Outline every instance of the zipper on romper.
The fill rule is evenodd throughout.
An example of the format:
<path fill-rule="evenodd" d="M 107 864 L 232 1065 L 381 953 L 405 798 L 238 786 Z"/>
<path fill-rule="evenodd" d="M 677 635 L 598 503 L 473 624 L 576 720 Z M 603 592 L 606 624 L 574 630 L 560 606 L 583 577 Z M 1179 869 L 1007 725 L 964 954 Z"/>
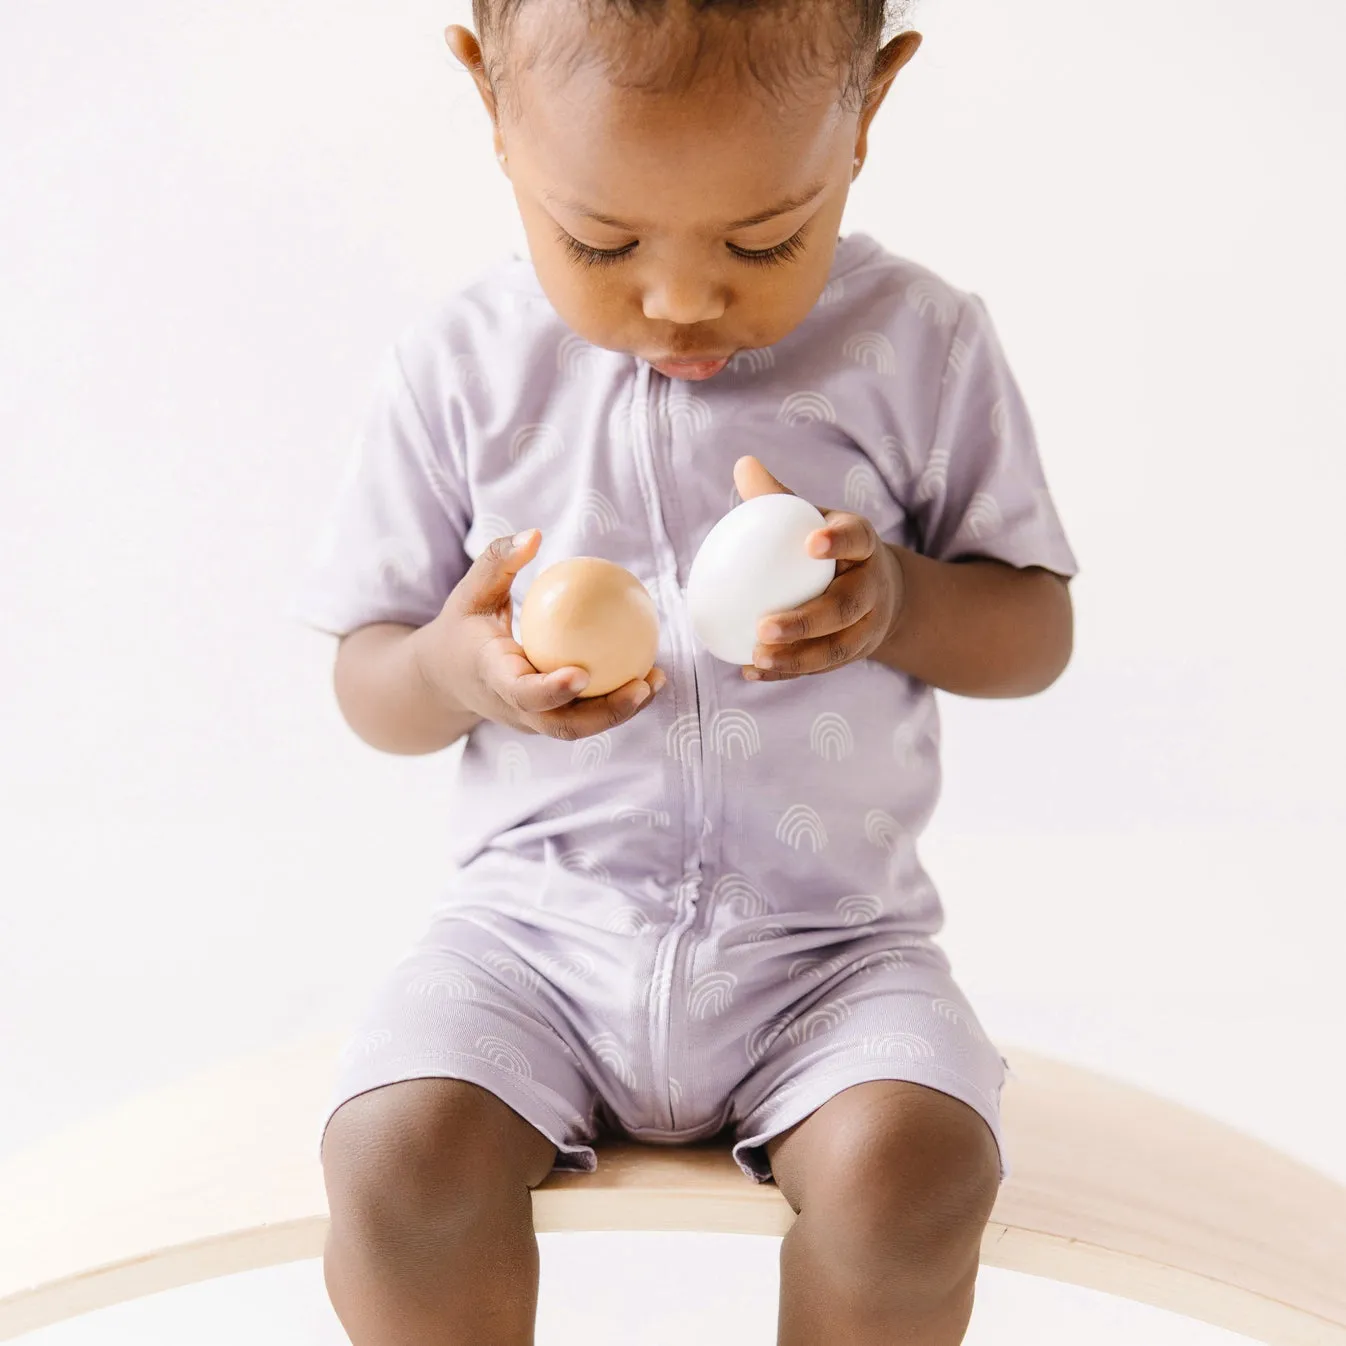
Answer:
<path fill-rule="evenodd" d="M 674 618 L 673 656 L 689 672 L 692 697 L 691 714 L 696 720 L 696 734 L 679 733 L 680 714 L 666 750 L 676 749 L 684 791 L 683 872 L 674 895 L 675 918 L 656 951 L 651 994 L 658 999 L 653 1022 L 651 1048 L 653 1069 L 662 1070 L 666 1082 L 660 1098 L 668 1131 L 677 1130 L 672 1087 L 671 1036 L 672 998 L 683 935 L 694 922 L 701 881 L 705 800 L 700 705 L 700 686 L 696 666 L 694 637 L 678 583 L 676 549 L 664 521 L 654 445 L 652 370 L 642 363 L 637 376 L 636 400 L 632 422 L 639 449 L 636 461 L 646 480 L 652 534 L 657 554 L 656 577 L 668 598 L 665 608 Z"/>

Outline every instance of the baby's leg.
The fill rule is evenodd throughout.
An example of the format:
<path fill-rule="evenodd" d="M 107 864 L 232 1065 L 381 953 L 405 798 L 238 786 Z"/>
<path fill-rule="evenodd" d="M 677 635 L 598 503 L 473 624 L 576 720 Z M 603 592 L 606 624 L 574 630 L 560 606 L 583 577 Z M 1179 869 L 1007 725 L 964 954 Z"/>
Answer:
<path fill-rule="evenodd" d="M 944 1093 L 907 1081 L 877 1080 L 848 1087 L 767 1145 L 772 1174 L 798 1217 L 782 1244 L 779 1346 L 812 1346 L 843 1341 L 853 1346 L 954 1346 L 963 1340 L 971 1315 L 981 1239 L 1001 1183 L 999 1151 L 989 1126 L 971 1107 Z"/>
<path fill-rule="evenodd" d="M 340 1106 L 323 1135 L 322 1158 L 331 1216 L 324 1263 L 326 1286 L 336 1313 L 355 1346 L 532 1346 L 538 1287 L 538 1254 L 529 1193 L 551 1170 L 556 1152 L 552 1143 L 486 1089 L 457 1079 L 429 1078 L 402 1081 L 367 1091 Z"/>

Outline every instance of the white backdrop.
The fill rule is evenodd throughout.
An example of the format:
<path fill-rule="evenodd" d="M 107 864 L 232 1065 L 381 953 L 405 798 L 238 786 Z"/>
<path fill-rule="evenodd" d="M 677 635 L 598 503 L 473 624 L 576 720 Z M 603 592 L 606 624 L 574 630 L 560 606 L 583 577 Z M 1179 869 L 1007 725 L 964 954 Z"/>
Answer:
<path fill-rule="evenodd" d="M 330 692 L 330 641 L 289 624 L 285 606 L 390 340 L 486 261 L 524 242 L 474 94 L 438 37 L 466 0 L 236 0 L 225 7 L 158 0 L 5 0 L 0 18 L 0 1152 L 193 1068 L 304 1033 L 342 1028 L 425 920 L 444 861 L 448 759 L 399 760 L 366 750 L 340 723 Z M 846 222 L 985 296 L 1034 411 L 1049 481 L 1081 563 L 1074 664 L 1045 696 L 1003 703 L 944 698 L 947 788 L 924 851 L 951 913 L 945 942 L 964 985 L 997 1037 L 1119 1074 L 1216 1115 L 1343 1179 L 1343 980 L 1341 527 L 1346 411 L 1341 394 L 1346 99 L 1338 68 L 1346 11 L 1323 0 L 1243 0 L 1169 0 L 1160 8 L 1054 0 L 925 0 L 917 16 L 928 41 L 884 108 Z M 540 1344 L 772 1340 L 774 1242 L 655 1237 L 545 1239 Z M 45 1346 L 341 1342 L 313 1262 L 127 1305 L 32 1337 Z M 1212 1343 L 1237 1339 L 1100 1296 L 985 1271 L 971 1343 Z"/>

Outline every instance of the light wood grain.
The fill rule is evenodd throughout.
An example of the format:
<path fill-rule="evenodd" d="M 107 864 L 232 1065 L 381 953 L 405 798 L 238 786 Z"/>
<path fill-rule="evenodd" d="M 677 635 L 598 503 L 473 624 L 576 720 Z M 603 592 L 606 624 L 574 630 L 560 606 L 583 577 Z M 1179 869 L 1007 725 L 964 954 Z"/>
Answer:
<path fill-rule="evenodd" d="M 1008 1051 L 1017 1076 L 1005 1086 L 1005 1123 L 1016 1171 L 1002 1190 L 982 1247 L 984 1263 L 1109 1291 L 1285 1346 L 1346 1346 L 1346 1188 L 1224 1125 L 1119 1082 L 1024 1052 Z M 317 1153 L 317 1129 L 342 1040 L 327 1037 L 228 1064 L 75 1125 L 0 1163 L 0 1339 L 125 1300 L 230 1273 L 321 1255 L 326 1225 L 325 1196 Z M 623 1144 L 603 1148 L 595 1175 L 554 1174 L 533 1196 L 538 1231 L 611 1230 L 705 1231 L 781 1236 L 794 1218 L 776 1188 L 745 1179 L 723 1146 L 655 1148 Z"/>

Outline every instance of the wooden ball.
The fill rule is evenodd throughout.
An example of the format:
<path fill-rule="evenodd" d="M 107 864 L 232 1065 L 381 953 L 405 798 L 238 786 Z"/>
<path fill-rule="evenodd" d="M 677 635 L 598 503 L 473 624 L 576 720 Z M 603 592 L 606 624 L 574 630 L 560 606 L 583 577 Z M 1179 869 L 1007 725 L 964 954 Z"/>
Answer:
<path fill-rule="evenodd" d="M 591 680 L 581 695 L 584 699 L 605 695 L 634 679 L 645 677 L 653 669 L 659 642 L 658 614 L 654 602 L 638 577 L 616 563 L 594 557 L 577 557 L 552 565 L 535 578 L 520 611 L 520 642 L 531 664 L 544 674 L 569 665 L 585 669 Z"/>

